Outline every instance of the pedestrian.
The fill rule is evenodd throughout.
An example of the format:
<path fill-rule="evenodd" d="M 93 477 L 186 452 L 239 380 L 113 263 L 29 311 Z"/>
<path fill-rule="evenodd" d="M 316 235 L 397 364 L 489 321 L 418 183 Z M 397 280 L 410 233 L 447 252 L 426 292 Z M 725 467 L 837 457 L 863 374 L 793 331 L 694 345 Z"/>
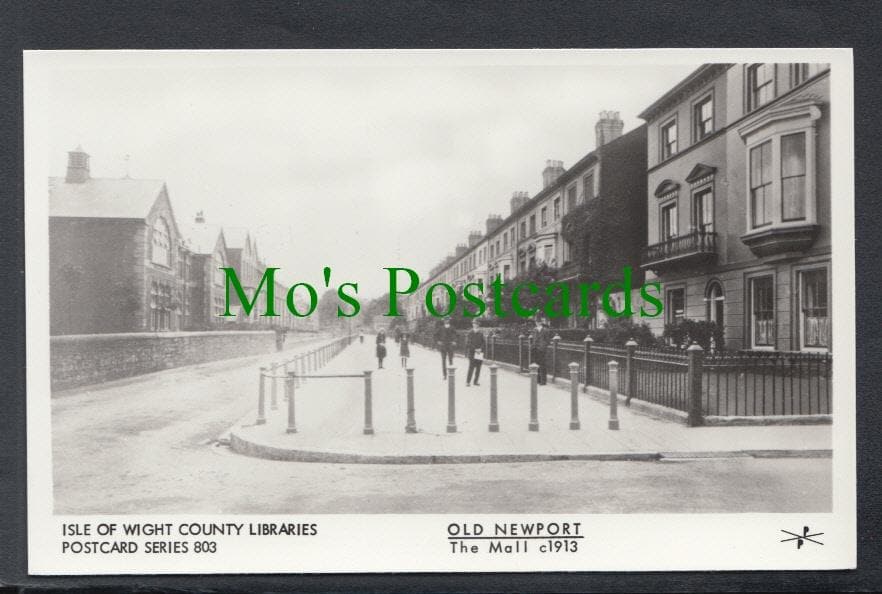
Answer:
<path fill-rule="evenodd" d="M 482 363 L 484 358 L 485 340 L 484 334 L 480 330 L 479 325 L 477 320 L 473 320 L 471 329 L 466 338 L 466 350 L 469 361 L 466 383 L 467 388 L 472 382 L 474 376 L 474 385 L 479 387 L 479 379 Z"/>
<path fill-rule="evenodd" d="M 401 367 L 406 369 L 407 365 L 407 361 L 410 355 L 409 346 L 409 338 L 407 332 L 402 332 L 399 339 L 399 353 L 401 360 Z"/>
<path fill-rule="evenodd" d="M 386 356 L 387 353 L 385 344 L 386 338 L 385 331 L 382 329 L 380 329 L 377 335 L 376 342 L 376 354 L 378 361 L 378 369 L 383 369 L 383 360 Z"/>
<path fill-rule="evenodd" d="M 363 331 L 360 331 L 359 334 L 359 338 L 360 344 L 363 344 L 364 342 L 364 336 Z"/>
<path fill-rule="evenodd" d="M 546 349 L 550 342 L 550 332 L 547 327 L 546 322 L 540 317 L 536 317 L 535 321 L 536 323 L 535 327 L 531 334 L 531 355 L 532 361 L 538 365 L 537 383 L 540 385 L 545 385 L 547 381 L 546 354 Z"/>
<path fill-rule="evenodd" d="M 395 334 L 395 342 L 399 344 L 402 336 L 402 331 L 400 326 L 396 327 Z"/>
<path fill-rule="evenodd" d="M 456 332 L 451 326 L 450 318 L 446 318 L 436 334 L 436 345 L 439 350 L 441 355 L 442 373 L 442 380 L 447 380 L 447 366 L 453 364 L 453 354 L 456 342 Z"/>

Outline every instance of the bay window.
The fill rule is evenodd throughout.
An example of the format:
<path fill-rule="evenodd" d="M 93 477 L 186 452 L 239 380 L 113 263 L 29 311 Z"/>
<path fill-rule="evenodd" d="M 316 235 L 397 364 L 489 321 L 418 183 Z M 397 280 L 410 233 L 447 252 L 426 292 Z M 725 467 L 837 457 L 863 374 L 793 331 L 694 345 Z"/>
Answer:
<path fill-rule="evenodd" d="M 781 157 L 781 191 L 782 221 L 805 220 L 806 159 L 805 132 L 799 133 L 786 135 L 781 137 L 780 145 Z"/>

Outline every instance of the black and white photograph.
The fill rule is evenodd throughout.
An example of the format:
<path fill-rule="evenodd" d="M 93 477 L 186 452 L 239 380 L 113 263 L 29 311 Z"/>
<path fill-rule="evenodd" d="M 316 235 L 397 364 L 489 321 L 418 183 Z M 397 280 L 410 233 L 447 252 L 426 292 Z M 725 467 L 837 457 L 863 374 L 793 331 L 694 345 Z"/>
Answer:
<path fill-rule="evenodd" d="M 848 568 L 854 564 L 854 267 L 851 54 L 848 50 L 608 50 L 604 51 L 25 51 L 25 125 L 30 569 L 32 573 L 108 573 L 611 570 Z M 730 536 L 709 542 L 708 530 Z"/>

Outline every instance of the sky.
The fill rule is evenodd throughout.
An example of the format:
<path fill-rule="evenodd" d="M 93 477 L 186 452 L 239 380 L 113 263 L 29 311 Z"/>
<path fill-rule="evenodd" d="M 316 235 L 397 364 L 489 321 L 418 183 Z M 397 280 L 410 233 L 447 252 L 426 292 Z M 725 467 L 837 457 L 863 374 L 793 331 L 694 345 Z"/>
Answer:
<path fill-rule="evenodd" d="M 153 54 L 129 53 L 61 61 L 52 71 L 47 92 L 50 175 L 64 176 L 68 151 L 79 145 L 91 156 L 91 176 L 165 179 L 177 220 L 184 229 L 202 209 L 209 223 L 250 228 L 266 265 L 280 268 L 279 278 L 287 283 L 307 281 L 322 291 L 322 267 L 332 267 L 331 286 L 357 281 L 362 300 L 378 296 L 388 289 L 386 266 L 413 268 L 422 277 L 473 230 L 483 230 L 488 214 L 508 214 L 512 191 L 539 192 L 546 159 L 562 160 L 567 168 L 595 147 L 594 126 L 602 110 L 619 111 L 628 132 L 642 123 L 636 115 L 697 67 L 698 63 L 600 64 L 558 59 L 556 55 L 525 60 L 449 60 L 442 54 L 411 56 L 407 59 L 336 53 L 251 54 L 243 61 L 221 53 Z"/>

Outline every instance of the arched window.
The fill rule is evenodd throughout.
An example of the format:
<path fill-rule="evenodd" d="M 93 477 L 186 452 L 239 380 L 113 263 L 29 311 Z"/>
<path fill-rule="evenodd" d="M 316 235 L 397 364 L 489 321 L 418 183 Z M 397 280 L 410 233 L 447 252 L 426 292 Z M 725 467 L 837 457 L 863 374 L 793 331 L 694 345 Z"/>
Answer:
<path fill-rule="evenodd" d="M 706 320 L 714 323 L 723 328 L 724 318 L 724 294 L 721 284 L 717 281 L 711 281 L 707 287 L 705 296 L 706 308 Z"/>
<path fill-rule="evenodd" d="M 152 227 L 151 250 L 151 262 L 167 267 L 171 267 L 171 256 L 169 228 L 164 218 L 158 216 Z"/>

